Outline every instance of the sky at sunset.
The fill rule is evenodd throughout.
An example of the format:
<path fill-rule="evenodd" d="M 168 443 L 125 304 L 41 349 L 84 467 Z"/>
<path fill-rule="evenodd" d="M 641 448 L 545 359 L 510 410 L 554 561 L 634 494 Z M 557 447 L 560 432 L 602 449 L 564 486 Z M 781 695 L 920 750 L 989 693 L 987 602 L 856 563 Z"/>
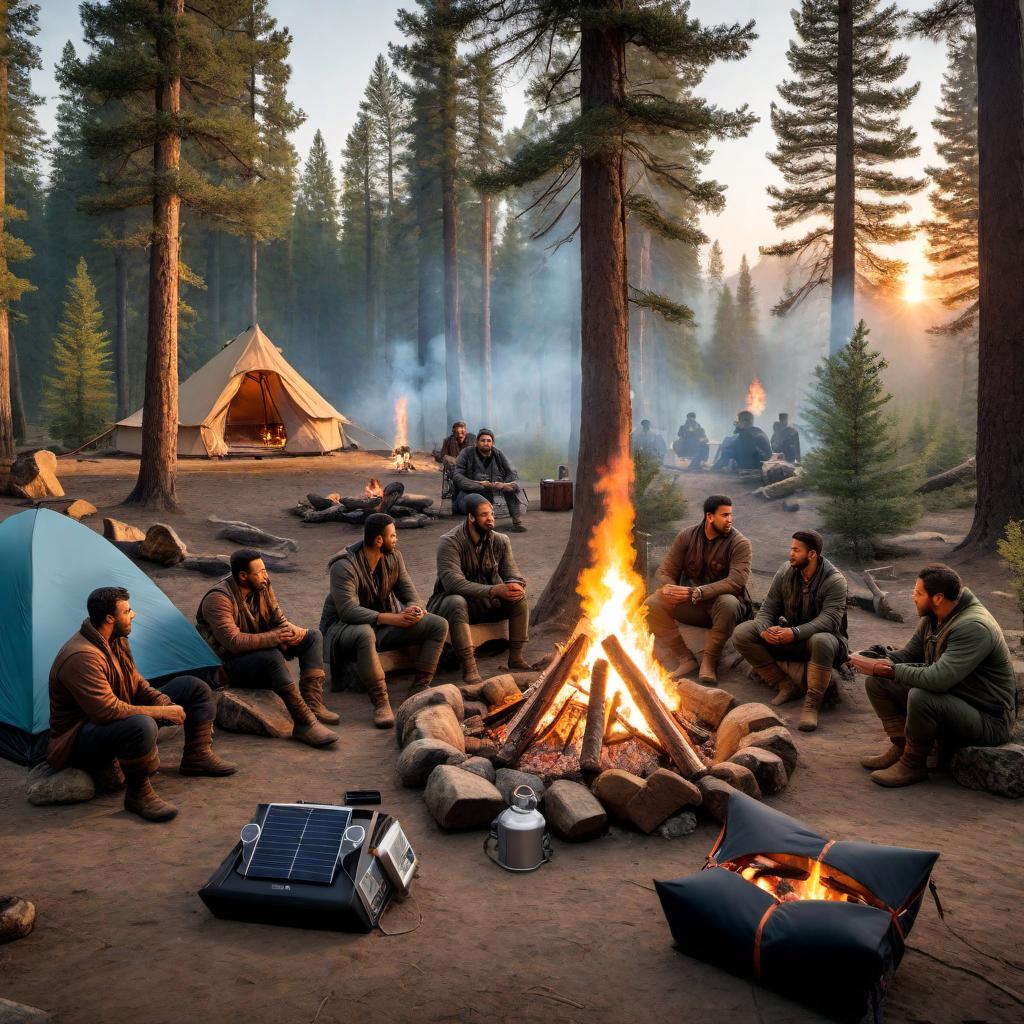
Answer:
<path fill-rule="evenodd" d="M 706 23 L 756 20 L 758 36 L 746 61 L 716 66 L 707 77 L 701 92 L 719 106 L 734 107 L 746 103 L 762 119 L 746 139 L 720 143 L 709 166 L 709 175 L 728 186 L 726 210 L 718 216 L 705 218 L 704 228 L 709 236 L 721 240 L 729 273 L 735 270 L 743 253 L 756 263 L 757 246 L 776 239 L 764 186 L 781 180 L 765 155 L 775 144 L 768 117 L 776 86 L 789 72 L 784 58 L 792 27 L 787 0 L 692 0 L 691 13 Z M 386 0 L 272 0 L 271 10 L 281 23 L 288 25 L 294 35 L 292 98 L 309 116 L 294 140 L 303 155 L 316 129 L 322 130 L 337 168 L 346 135 L 353 121 L 370 68 L 378 52 L 386 53 L 388 41 L 398 41 L 393 15 L 404 4 Z M 907 115 L 919 134 L 921 156 L 896 168 L 901 173 L 920 173 L 935 157 L 931 124 L 945 66 L 943 46 L 917 39 L 897 41 L 896 47 L 911 56 L 907 80 L 921 82 L 921 89 Z M 49 101 L 40 116 L 45 131 L 52 132 L 56 89 L 52 70 L 67 39 L 82 47 L 76 0 L 45 0 L 40 13 L 43 72 L 35 73 L 35 87 Z M 521 79 L 517 75 L 506 85 L 507 127 L 520 122 L 525 111 Z M 900 247 L 900 256 L 909 261 L 911 290 L 925 269 L 920 239 Z M 929 215 L 926 192 L 912 198 L 914 219 Z M 901 0 L 902 10 L 918 10 L 927 6 L 930 0 Z"/>

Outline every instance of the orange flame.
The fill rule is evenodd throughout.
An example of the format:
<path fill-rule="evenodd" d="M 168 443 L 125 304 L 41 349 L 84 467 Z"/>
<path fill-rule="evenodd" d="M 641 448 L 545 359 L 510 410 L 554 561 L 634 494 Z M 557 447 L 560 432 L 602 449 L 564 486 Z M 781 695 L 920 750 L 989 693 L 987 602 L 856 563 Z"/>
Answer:
<path fill-rule="evenodd" d="M 764 410 L 766 406 L 766 396 L 765 391 L 758 377 L 755 376 L 748 389 L 746 400 L 746 406 L 755 416 L 759 416 Z"/>
<path fill-rule="evenodd" d="M 408 401 L 404 396 L 397 399 L 394 412 L 395 420 L 395 432 L 394 449 L 397 450 L 408 445 L 407 411 Z"/>
<path fill-rule="evenodd" d="M 782 901 L 786 902 L 798 900 L 849 901 L 849 896 L 845 893 L 829 886 L 823 880 L 823 864 L 819 861 L 810 861 L 810 870 L 807 879 L 792 879 L 758 873 L 759 868 L 755 865 L 744 868 L 740 873 L 743 877 Z"/>

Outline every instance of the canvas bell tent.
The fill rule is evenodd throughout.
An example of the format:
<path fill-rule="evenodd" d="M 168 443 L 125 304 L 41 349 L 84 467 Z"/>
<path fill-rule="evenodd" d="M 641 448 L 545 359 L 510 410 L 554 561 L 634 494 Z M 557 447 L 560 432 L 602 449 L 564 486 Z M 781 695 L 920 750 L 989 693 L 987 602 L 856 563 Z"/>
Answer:
<path fill-rule="evenodd" d="M 237 336 L 182 384 L 179 390 L 178 456 L 208 457 L 253 453 L 322 454 L 345 447 L 347 419 L 304 380 L 257 324 Z M 114 446 L 123 453 L 141 454 L 143 414 L 141 409 L 116 424 Z"/>
<path fill-rule="evenodd" d="M 219 665 L 219 661 L 186 618 L 161 591 L 127 556 L 100 535 L 68 517 L 46 509 L 33 509 L 19 513 L 0 524 L 0 620 L 4 625 L 0 633 L 0 755 L 21 763 L 31 763 L 42 758 L 49 719 L 48 676 L 55 655 L 85 620 L 87 594 L 101 586 L 119 586 L 129 590 L 136 617 L 129 642 L 138 667 L 146 678 L 157 678 Z"/>

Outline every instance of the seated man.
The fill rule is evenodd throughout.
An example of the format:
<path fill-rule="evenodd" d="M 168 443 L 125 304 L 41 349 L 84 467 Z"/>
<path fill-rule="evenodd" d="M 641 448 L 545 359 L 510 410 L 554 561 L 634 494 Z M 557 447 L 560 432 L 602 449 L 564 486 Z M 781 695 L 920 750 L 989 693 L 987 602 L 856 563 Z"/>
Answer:
<path fill-rule="evenodd" d="M 394 519 L 385 513 L 374 513 L 365 519 L 363 540 L 346 547 L 329 560 L 330 588 L 321 621 L 324 629 L 326 647 L 331 653 L 331 664 L 354 657 L 360 678 L 366 686 L 374 708 L 373 719 L 377 728 L 392 728 L 394 724 L 385 675 L 377 652 L 419 645 L 413 691 L 421 690 L 431 685 L 448 632 L 446 620 L 424 610 L 397 545 L 397 534 Z"/>
<path fill-rule="evenodd" d="M 1016 716 L 1015 704 L 1016 682 L 1011 657 L 999 624 L 950 567 L 939 564 L 921 569 L 912 596 L 920 618 L 914 634 L 903 648 L 879 659 L 854 654 L 849 660 L 852 667 L 868 676 L 865 691 L 890 740 L 890 747 L 881 754 L 861 759 L 876 784 L 898 788 L 928 779 L 927 758 L 936 739 L 945 752 L 965 745 L 998 746 L 1009 741 Z"/>
<path fill-rule="evenodd" d="M 635 452 L 642 451 L 659 465 L 663 464 L 667 449 L 666 443 L 660 434 L 651 430 L 651 421 L 643 418 L 640 425 L 640 432 L 634 432 L 631 439 L 631 450 Z"/>
<path fill-rule="evenodd" d="M 847 616 L 847 581 L 841 572 L 821 555 L 824 539 L 814 530 L 801 530 L 793 534 L 788 562 L 777 571 L 759 612 L 754 619 L 737 627 L 733 638 L 734 646 L 764 681 L 779 691 L 771 703 L 777 707 L 800 696 L 800 689 L 778 663 L 784 661 L 808 662 L 806 695 L 798 729 L 813 732 L 817 727 L 819 708 L 830 683 L 832 670 L 846 662 L 848 647 Z"/>
<path fill-rule="evenodd" d="M 319 722 L 337 723 L 340 719 L 323 704 L 324 671 L 321 635 L 317 629 L 304 629 L 289 623 L 280 607 L 269 581 L 269 576 L 258 550 L 242 549 L 233 553 L 230 560 L 231 574 L 206 593 L 197 612 L 196 621 L 199 632 L 222 661 L 230 684 L 242 688 L 271 688 L 282 699 L 294 723 L 293 738 L 312 746 L 321 747 L 337 742 L 338 736 Z M 300 685 L 293 682 L 287 662 L 294 659 L 299 661 Z"/>
<path fill-rule="evenodd" d="M 710 447 L 706 432 L 696 419 L 696 413 L 690 412 L 687 416 L 684 424 L 680 426 L 677 437 L 672 446 L 677 457 L 682 460 L 691 459 L 689 469 L 700 469 L 702 465 L 708 458 Z"/>
<path fill-rule="evenodd" d="M 470 628 L 470 623 L 508 621 L 510 653 L 507 666 L 515 671 L 529 669 L 522 653 L 528 638 L 529 607 L 526 600 L 525 579 L 515 562 L 509 537 L 495 531 L 493 507 L 482 494 L 469 494 L 465 502 L 467 513 L 465 522 L 441 536 L 437 554 L 437 578 L 427 609 L 447 619 L 453 646 L 463 665 L 463 680 L 468 683 L 482 682 L 477 666 Z"/>
<path fill-rule="evenodd" d="M 798 429 L 790 425 L 788 413 L 779 413 L 779 419 L 773 426 L 773 431 L 771 439 L 771 451 L 781 454 L 788 462 L 798 462 L 801 456 L 800 447 L 800 437 Z"/>
<path fill-rule="evenodd" d="M 478 493 L 489 499 L 496 493 L 503 495 L 512 516 L 512 532 L 527 532 L 522 520 L 525 503 L 525 495 L 518 481 L 518 475 L 503 453 L 494 446 L 494 434 L 489 428 L 481 428 L 478 432 L 475 445 L 467 447 L 457 457 L 454 473 L 455 495 L 453 501 L 453 511 L 460 514 L 466 514 L 466 498 L 469 494 Z"/>
<path fill-rule="evenodd" d="M 46 759 L 55 770 L 77 766 L 93 773 L 98 789 L 111 792 L 126 784 L 124 808 L 148 821 L 166 821 L 177 815 L 177 808 L 157 795 L 149 779 L 159 768 L 157 745 L 158 724 L 184 725 L 185 741 L 179 774 L 197 776 L 221 776 L 233 774 L 237 767 L 220 759 L 211 749 L 216 704 L 210 687 L 196 676 L 180 675 L 155 689 L 137 672 L 128 641 L 134 616 L 128 591 L 115 586 L 94 590 L 87 599 L 88 619 L 58 653 L 49 675 L 50 735 Z"/>
<path fill-rule="evenodd" d="M 661 588 L 647 600 L 648 624 L 658 644 L 678 661 L 671 673 L 674 678 L 688 675 L 697 667 L 695 659 L 677 628 L 679 622 L 710 629 L 699 671 L 699 681 L 706 685 L 717 685 L 717 668 L 722 649 L 738 624 L 750 616 L 751 607 L 747 586 L 751 573 L 752 551 L 750 542 L 733 527 L 732 499 L 724 495 L 711 495 L 705 500 L 703 521 L 678 535 L 655 575 Z"/>
<path fill-rule="evenodd" d="M 463 449 L 475 443 L 475 436 L 467 432 L 467 424 L 463 421 L 456 421 L 452 426 L 452 433 L 442 444 L 441 448 L 433 451 L 432 455 L 436 462 L 443 463 L 446 459 L 454 462 Z"/>
<path fill-rule="evenodd" d="M 751 412 L 744 410 L 739 413 L 733 435 L 722 441 L 713 469 L 727 470 L 734 467 L 738 470 L 759 469 L 762 463 L 771 456 L 771 446 L 768 438 L 764 431 L 754 425 L 754 418 Z"/>

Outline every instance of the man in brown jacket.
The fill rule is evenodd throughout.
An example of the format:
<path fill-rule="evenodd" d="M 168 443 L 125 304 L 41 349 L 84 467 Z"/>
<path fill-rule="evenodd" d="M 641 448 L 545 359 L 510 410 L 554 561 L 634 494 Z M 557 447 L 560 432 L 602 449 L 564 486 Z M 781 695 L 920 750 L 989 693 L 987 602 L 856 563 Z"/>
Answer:
<path fill-rule="evenodd" d="M 664 659 L 674 678 L 685 676 L 697 669 L 697 661 L 678 631 L 677 622 L 710 628 L 699 670 L 699 682 L 713 686 L 717 684 L 717 666 L 723 648 L 737 624 L 750 617 L 751 607 L 747 586 L 751 573 L 752 553 L 750 542 L 734 528 L 732 499 L 717 493 L 706 498 L 702 522 L 680 533 L 655 574 L 660 589 L 647 599 L 648 623 L 658 646 L 671 657 Z"/>
<path fill-rule="evenodd" d="M 194 676 L 180 675 L 157 688 L 150 685 L 137 670 L 127 641 L 135 614 L 130 605 L 130 594 L 122 588 L 107 587 L 94 590 L 87 599 L 88 616 L 81 628 L 59 651 L 49 676 L 50 728 L 47 762 L 58 771 L 73 764 L 91 772 L 99 789 L 113 792 L 126 785 L 124 808 L 148 821 L 166 821 L 177 815 L 177 808 L 157 795 L 149 780 L 159 767 L 157 744 L 158 724 L 184 725 L 185 743 L 179 771 L 183 775 L 221 776 L 233 774 L 237 767 L 220 759 L 211 749 L 215 704 L 210 686 Z"/>
<path fill-rule="evenodd" d="M 293 738 L 317 748 L 335 743 L 339 736 L 319 723 L 337 723 L 340 718 L 323 704 L 324 671 L 321 635 L 317 629 L 304 629 L 289 623 L 279 605 L 269 581 L 269 575 L 258 551 L 242 548 L 231 555 L 231 575 L 222 580 L 203 597 L 196 615 L 197 629 L 223 663 L 230 684 L 241 687 L 273 689 L 284 702 L 294 723 Z M 300 681 L 298 686 L 293 682 L 287 662 L 294 659 L 299 661 Z"/>
<path fill-rule="evenodd" d="M 482 682 L 477 666 L 470 628 L 470 623 L 508 621 L 510 651 L 508 665 L 513 670 L 530 668 L 522 654 L 528 638 L 529 607 L 526 600 L 525 579 L 515 562 L 510 539 L 504 534 L 496 533 L 493 506 L 482 494 L 467 494 L 465 501 L 467 514 L 464 522 L 441 537 L 437 553 L 437 578 L 427 609 L 447 619 L 453 646 L 463 665 L 463 680 L 468 683 Z"/>

